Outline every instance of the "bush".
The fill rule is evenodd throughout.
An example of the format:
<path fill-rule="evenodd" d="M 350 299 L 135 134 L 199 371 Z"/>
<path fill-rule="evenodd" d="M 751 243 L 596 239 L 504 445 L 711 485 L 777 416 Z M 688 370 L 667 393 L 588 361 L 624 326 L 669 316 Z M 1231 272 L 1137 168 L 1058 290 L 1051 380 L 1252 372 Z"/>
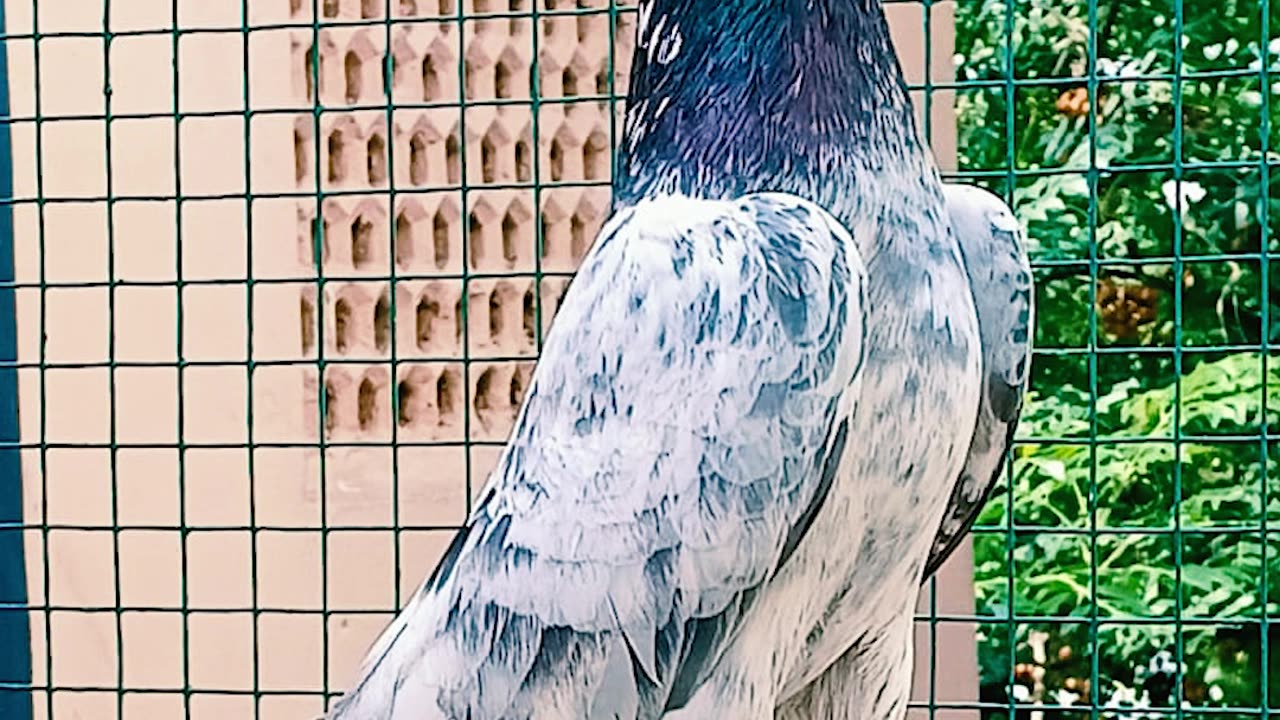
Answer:
<path fill-rule="evenodd" d="M 1173 0 L 1098 0 L 1096 4 L 1096 103 L 1090 93 L 1090 4 L 1081 0 L 977 1 L 957 4 L 957 77 L 976 86 L 959 91 L 960 165 L 1009 198 L 1028 229 L 1037 282 L 1037 356 L 1008 488 L 999 490 L 982 515 L 975 544 L 979 612 L 1001 618 L 1016 610 L 1018 624 L 990 622 L 980 632 L 983 699 L 1007 705 L 1010 697 L 1049 704 L 1097 703 L 1109 707 L 1103 717 L 1141 717 L 1119 706 L 1173 706 L 1179 658 L 1184 668 L 1181 703 L 1218 708 L 1259 708 L 1268 683 L 1272 707 L 1280 707 L 1280 622 L 1263 639 L 1263 613 L 1280 609 L 1280 450 L 1265 441 L 1280 419 L 1280 357 L 1264 348 L 1280 339 L 1279 276 L 1269 266 L 1280 232 L 1280 172 L 1271 169 L 1280 121 L 1280 37 L 1263 38 L 1263 11 L 1273 34 L 1280 33 L 1280 2 L 1183 0 L 1182 40 L 1177 39 Z M 1278 84 L 1263 88 L 1263 63 Z M 1274 645 L 1263 669 L 1263 643 Z"/>

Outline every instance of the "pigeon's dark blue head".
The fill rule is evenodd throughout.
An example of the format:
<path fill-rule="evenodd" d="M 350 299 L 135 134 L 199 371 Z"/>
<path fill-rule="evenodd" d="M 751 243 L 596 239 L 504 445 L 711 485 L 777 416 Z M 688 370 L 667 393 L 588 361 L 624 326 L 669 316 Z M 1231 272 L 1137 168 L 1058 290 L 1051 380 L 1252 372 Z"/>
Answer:
<path fill-rule="evenodd" d="M 910 103 L 879 0 L 641 0 L 624 135 L 619 150 L 619 172 L 615 180 L 615 202 L 622 207 L 656 192 L 677 192 L 696 196 L 726 198 L 757 191 L 788 191 L 831 207 L 833 199 L 851 191 L 854 179 L 881 164 L 918 159 L 923 153 Z"/>

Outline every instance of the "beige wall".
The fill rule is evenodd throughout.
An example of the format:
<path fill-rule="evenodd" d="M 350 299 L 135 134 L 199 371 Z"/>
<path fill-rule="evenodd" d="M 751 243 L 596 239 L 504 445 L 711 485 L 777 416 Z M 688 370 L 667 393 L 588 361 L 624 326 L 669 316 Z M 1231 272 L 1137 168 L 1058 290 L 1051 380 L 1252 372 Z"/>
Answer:
<path fill-rule="evenodd" d="M 179 37 L 175 89 L 173 36 L 127 32 L 172 27 L 171 0 L 118 0 L 109 4 L 114 38 L 106 58 L 101 37 L 46 38 L 40 44 L 40 165 L 32 122 L 13 126 L 18 196 L 49 198 L 41 217 L 32 203 L 15 209 L 18 282 L 51 284 L 42 297 L 36 289 L 19 290 L 19 359 L 47 366 L 20 372 L 23 440 L 47 445 L 24 456 L 25 497 L 28 532 L 30 601 L 54 607 L 31 615 L 36 684 L 87 690 L 36 694 L 36 717 L 114 718 L 117 685 L 159 691 L 124 695 L 125 718 L 180 718 L 186 682 L 194 718 L 310 718 L 323 709 L 315 691 L 342 689 L 371 638 L 437 559 L 453 525 L 465 517 L 467 487 L 478 488 L 508 430 L 534 360 L 537 306 L 545 329 L 571 272 L 604 219 L 609 189 L 498 190 L 487 184 L 543 180 L 608 180 L 609 107 L 595 102 L 541 105 L 535 164 L 530 111 L 519 106 L 388 110 L 378 67 L 387 49 L 387 27 L 259 28 L 242 34 L 239 0 L 182 0 L 178 9 Z M 389 35 L 396 68 L 389 95 L 393 104 L 456 99 L 458 61 L 466 59 L 466 96 L 527 98 L 534 28 L 529 19 L 398 24 Z M 555 98 L 608 88 L 609 16 L 543 18 L 538 29 L 543 96 Z M 39 32 L 101 32 L 103 0 L 40 1 Z M 947 664 L 938 682 L 954 700 L 975 697 L 972 633 L 948 634 Z M 36 113 L 35 54 L 31 40 L 9 40 L 13 114 Z M 891 5 L 895 33 L 912 82 L 924 81 L 921 7 Z M 249 0 L 250 25 L 310 23 L 310 0 Z M 934 4 L 934 79 L 950 77 L 951 4 Z M 934 96 L 935 148 L 949 165 L 954 143 L 949 97 Z M 971 603 L 963 558 L 942 588 L 952 610 Z M 618 17 L 616 89 L 624 91 L 633 22 Z M 5 0 L 10 34 L 33 32 L 32 0 Z M 451 0 L 391 0 L 397 17 L 430 17 Z M 466 356 L 458 313 L 464 271 L 471 272 Z M 361 18 L 362 0 L 319 1 L 344 19 Z M 319 39 L 320 87 L 312 89 L 305 53 Z M 464 154 L 469 195 L 421 189 L 459 182 Z M 319 259 L 311 252 L 312 221 L 326 228 Z M 535 258 L 534 227 L 543 222 L 546 253 Z M 115 119 L 106 141 L 104 79 Z M 330 111 L 313 124 L 313 91 Z M 395 384 L 405 399 L 398 417 L 390 416 Z M 471 226 L 471 247 L 462 248 L 463 222 Z M 466 12 L 497 4 L 465 0 Z M 317 203 L 315 187 L 337 193 Z M 321 386 L 330 400 L 321 418 Z M 322 377 L 316 359 L 331 361 Z"/>

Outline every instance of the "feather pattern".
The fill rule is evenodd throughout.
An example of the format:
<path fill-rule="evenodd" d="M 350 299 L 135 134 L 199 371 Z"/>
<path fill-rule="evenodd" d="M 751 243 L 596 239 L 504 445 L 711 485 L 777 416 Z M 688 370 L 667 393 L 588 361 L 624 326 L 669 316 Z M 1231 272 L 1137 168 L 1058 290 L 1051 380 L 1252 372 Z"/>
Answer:
<path fill-rule="evenodd" d="M 643 201 L 610 220 L 571 286 L 543 352 L 515 431 L 472 516 L 440 568 L 375 646 L 358 687 L 336 707 L 336 718 L 659 718 L 682 671 L 696 685 L 728 645 L 754 593 L 778 567 L 782 549 L 817 497 L 842 413 L 847 415 L 862 361 L 864 268 L 847 230 L 818 206 L 788 195 L 762 193 L 728 203 L 672 196 Z M 700 623 L 717 625 L 714 632 L 693 633 Z"/>
<path fill-rule="evenodd" d="M 926 579 L 942 565 L 970 528 L 999 477 L 1015 430 L 1030 372 L 1033 305 L 1031 272 L 1020 225 L 1002 199 L 976 186 L 948 185 L 944 190 L 953 230 L 963 255 L 979 323 L 984 370 L 977 421 L 965 464 L 955 485 L 926 566 Z"/>
<path fill-rule="evenodd" d="M 944 188 L 951 228 L 964 260 L 967 293 L 972 295 L 981 337 L 982 380 L 976 418 L 963 467 L 946 487 L 951 494 L 930 548 L 924 579 L 944 562 L 967 531 L 1001 471 L 1016 422 L 1028 374 L 1032 309 L 1031 278 L 1019 224 L 1001 199 L 976 187 L 951 185 Z M 912 638 L 911 609 L 916 593 L 900 593 L 899 607 L 865 603 L 850 611 L 865 627 L 831 664 L 780 703 L 776 720 L 848 720 L 854 718 L 895 718 L 904 715 L 909 691 Z M 889 517 L 904 517 L 885 507 L 884 512 Z M 912 590 L 916 585 L 899 585 L 899 590 Z M 875 347 L 868 350 L 874 364 Z"/>
<path fill-rule="evenodd" d="M 436 571 L 372 649 L 357 687 L 337 705 L 334 718 L 353 719 L 563 720 L 852 719 L 904 717 L 910 673 L 912 607 L 937 538 L 954 538 L 955 488 L 967 455 L 990 461 L 975 426 L 981 411 L 1007 422 L 1014 399 L 981 373 L 1002 363 L 982 347 L 974 294 L 983 281 L 961 247 L 968 223 L 956 221 L 917 129 L 879 0 L 641 0 L 636 50 L 614 191 L 615 212 L 564 299 L 510 442 L 471 516 Z"/>

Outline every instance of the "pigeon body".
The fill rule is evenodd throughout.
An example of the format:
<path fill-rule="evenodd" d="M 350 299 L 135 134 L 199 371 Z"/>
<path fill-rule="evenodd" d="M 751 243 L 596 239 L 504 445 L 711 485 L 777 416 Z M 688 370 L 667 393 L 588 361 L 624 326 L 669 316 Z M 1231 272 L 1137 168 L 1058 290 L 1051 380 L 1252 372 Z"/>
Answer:
<path fill-rule="evenodd" d="M 435 571 L 370 651 L 358 682 L 331 713 L 342 720 L 630 720 L 794 717 L 893 720 L 904 715 L 910 682 L 912 609 L 926 566 L 940 562 L 966 528 L 1007 443 L 1009 393 L 992 399 L 993 375 L 1017 388 L 1019 373 L 993 368 L 991 355 L 1016 360 L 1017 348 L 988 351 L 986 335 L 1014 337 L 1001 310 L 980 314 L 955 217 L 971 217 L 968 198 L 953 209 L 918 133 L 879 3 L 872 0 L 643 0 L 613 215 L 582 264 L 549 333 L 515 429 L 473 512 Z"/>

